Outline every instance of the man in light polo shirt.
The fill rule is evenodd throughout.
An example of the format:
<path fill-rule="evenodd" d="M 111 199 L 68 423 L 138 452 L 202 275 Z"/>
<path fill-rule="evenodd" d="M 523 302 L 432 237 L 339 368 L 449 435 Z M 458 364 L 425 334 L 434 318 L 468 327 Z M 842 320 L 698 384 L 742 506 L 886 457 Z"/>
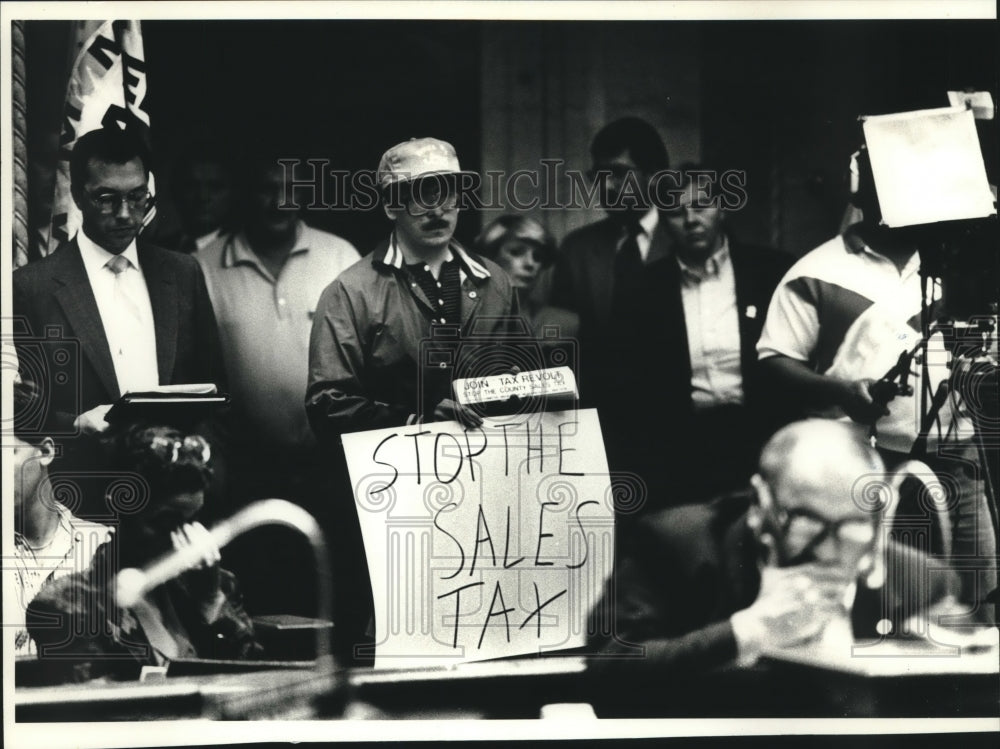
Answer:
<path fill-rule="evenodd" d="M 232 235 L 220 238 L 194 254 L 204 271 L 219 326 L 223 354 L 230 376 L 231 405 L 227 479 L 240 504 L 270 495 L 303 502 L 314 489 L 315 443 L 302 401 L 307 379 L 309 334 L 316 305 L 325 286 L 361 257 L 351 244 L 340 237 L 308 226 L 287 204 L 292 201 L 293 170 L 260 153 L 245 163 L 241 202 L 241 228 Z"/>
<path fill-rule="evenodd" d="M 225 420 L 223 481 L 229 506 L 215 511 L 223 516 L 257 499 L 276 497 L 295 502 L 320 517 L 329 492 L 325 489 L 326 473 L 302 403 L 307 379 L 310 328 L 320 294 L 329 283 L 360 257 L 352 244 L 342 238 L 306 225 L 293 205 L 293 170 L 278 162 L 282 152 L 265 148 L 243 160 L 239 202 L 240 226 L 234 233 L 224 236 L 194 254 L 203 269 L 219 326 L 222 352 L 230 377 L 231 408 Z M 310 555 L 290 530 L 274 529 L 259 537 L 238 539 L 226 549 L 227 562 L 244 579 L 247 606 L 256 613 L 312 615 L 312 603 L 301 591 L 314 589 L 305 578 L 300 585 L 287 586 L 287 575 L 295 569 L 310 570 Z M 266 554 L 259 553 L 261 542 L 267 546 Z"/>

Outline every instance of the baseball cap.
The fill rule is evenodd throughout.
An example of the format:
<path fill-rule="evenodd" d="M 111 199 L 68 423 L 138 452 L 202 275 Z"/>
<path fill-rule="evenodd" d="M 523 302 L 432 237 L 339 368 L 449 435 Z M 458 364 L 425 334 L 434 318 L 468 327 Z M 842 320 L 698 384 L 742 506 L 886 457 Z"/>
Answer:
<path fill-rule="evenodd" d="M 460 174 L 473 174 L 470 172 L 461 170 L 455 150 L 451 144 L 434 138 L 414 138 L 398 144 L 387 150 L 381 158 L 378 169 L 379 186 L 384 189 L 398 183 L 431 175 Z"/>

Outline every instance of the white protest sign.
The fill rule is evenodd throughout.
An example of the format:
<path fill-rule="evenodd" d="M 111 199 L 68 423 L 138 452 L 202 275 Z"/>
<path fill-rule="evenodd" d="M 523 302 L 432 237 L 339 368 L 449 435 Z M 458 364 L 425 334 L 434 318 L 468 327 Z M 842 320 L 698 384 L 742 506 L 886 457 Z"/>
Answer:
<path fill-rule="evenodd" d="M 591 409 L 525 415 L 467 430 L 454 421 L 342 435 L 368 560 L 376 616 L 376 667 L 409 667 L 439 665 L 578 647 L 586 642 L 588 614 L 600 599 L 614 560 L 614 513 L 608 469 L 597 412 Z"/>

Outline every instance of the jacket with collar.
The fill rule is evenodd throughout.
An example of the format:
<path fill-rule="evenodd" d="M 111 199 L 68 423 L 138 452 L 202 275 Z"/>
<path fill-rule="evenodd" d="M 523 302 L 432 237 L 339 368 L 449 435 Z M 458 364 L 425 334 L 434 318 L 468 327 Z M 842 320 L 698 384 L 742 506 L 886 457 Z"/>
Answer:
<path fill-rule="evenodd" d="M 400 252 L 389 240 L 346 270 L 325 289 L 318 304 L 311 334 L 306 408 L 313 430 L 321 441 L 335 440 L 343 433 L 403 425 L 430 416 L 442 398 L 452 398 L 450 381 L 468 371 L 474 351 L 500 346 L 513 327 L 512 315 L 518 315 L 517 301 L 507 275 L 495 263 L 466 251 L 454 240 L 450 248 L 462 266 L 460 326 L 432 324 L 434 307 L 406 269 Z"/>

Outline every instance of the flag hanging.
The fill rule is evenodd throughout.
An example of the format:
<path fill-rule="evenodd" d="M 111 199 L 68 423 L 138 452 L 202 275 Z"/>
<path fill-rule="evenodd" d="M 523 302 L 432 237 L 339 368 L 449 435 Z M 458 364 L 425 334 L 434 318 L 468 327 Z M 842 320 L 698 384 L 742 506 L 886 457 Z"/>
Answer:
<path fill-rule="evenodd" d="M 68 82 L 61 126 L 59 155 L 57 163 L 52 218 L 48 232 L 47 252 L 52 252 L 61 243 L 75 236 L 81 222 L 81 216 L 72 198 L 70 190 L 69 156 L 77 139 L 85 133 L 106 126 L 137 128 L 148 144 L 150 120 L 145 108 L 146 90 L 146 71 L 140 21 L 135 20 L 77 21 L 74 31 L 74 54 Z M 143 223 L 148 224 L 155 214 L 155 196 Z M 149 192 L 155 195 L 154 178 L 149 174 Z"/>

